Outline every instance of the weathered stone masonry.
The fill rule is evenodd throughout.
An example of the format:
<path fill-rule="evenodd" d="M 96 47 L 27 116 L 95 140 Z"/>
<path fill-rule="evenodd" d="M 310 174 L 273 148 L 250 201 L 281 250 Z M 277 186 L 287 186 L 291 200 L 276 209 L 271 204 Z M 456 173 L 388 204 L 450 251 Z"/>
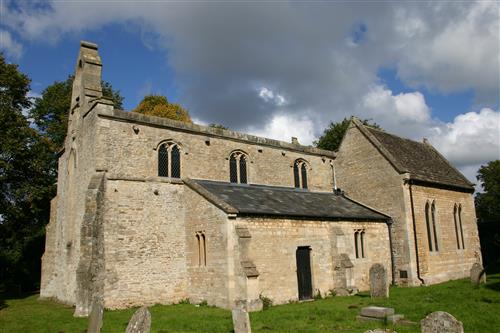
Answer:
<path fill-rule="evenodd" d="M 168 304 L 187 299 L 223 307 L 243 306 L 252 311 L 262 308 L 260 296 L 270 297 L 277 304 L 319 293 L 325 295 L 332 291 L 346 294 L 369 288 L 369 268 L 376 263 L 382 264 L 396 282 L 402 284 L 434 283 L 465 276 L 472 263 L 481 261 L 470 184 L 462 182 L 459 174 L 441 184 L 438 178 L 423 184 L 412 170 L 404 171 L 381 142 L 400 139 L 379 137 L 354 119 L 338 153 L 234 132 L 116 110 L 108 100 L 102 98 L 100 58 L 95 44 L 82 42 L 76 68 L 66 141 L 59 160 L 58 191 L 51 204 L 51 218 L 46 230 L 46 250 L 42 259 L 41 296 L 76 306 L 75 316 L 88 316 L 92 302 L 99 302 L 110 309 L 159 303 Z M 163 143 L 176 144 L 180 150 L 180 178 L 158 177 L 159 148 Z M 424 208 L 427 201 L 436 202 L 440 251 L 429 252 Z M 230 156 L 235 151 L 245 156 L 247 184 L 230 184 Z M 453 215 L 453 205 L 461 205 L 465 248 L 457 248 Z M 307 249 L 310 262 L 305 266 L 298 259 L 298 249 Z M 296 161 L 304 165 L 304 174 L 300 173 L 298 186 L 294 171 Z M 332 193 L 335 182 L 348 194 Z M 447 168 L 437 156 L 439 168 Z"/>

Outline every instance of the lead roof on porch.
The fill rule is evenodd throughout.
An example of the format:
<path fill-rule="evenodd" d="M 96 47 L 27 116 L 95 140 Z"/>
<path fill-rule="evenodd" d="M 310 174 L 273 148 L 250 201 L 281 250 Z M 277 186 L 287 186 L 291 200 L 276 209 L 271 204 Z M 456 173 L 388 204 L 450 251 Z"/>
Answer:
<path fill-rule="evenodd" d="M 234 213 L 240 215 L 257 215 L 308 218 L 332 220 L 359 220 L 383 222 L 388 221 L 389 217 L 356 202 L 342 195 L 338 195 L 330 192 L 313 192 L 295 188 L 247 184 L 237 184 L 225 182 L 202 180 L 185 180 L 187 185 L 228 213 Z"/>

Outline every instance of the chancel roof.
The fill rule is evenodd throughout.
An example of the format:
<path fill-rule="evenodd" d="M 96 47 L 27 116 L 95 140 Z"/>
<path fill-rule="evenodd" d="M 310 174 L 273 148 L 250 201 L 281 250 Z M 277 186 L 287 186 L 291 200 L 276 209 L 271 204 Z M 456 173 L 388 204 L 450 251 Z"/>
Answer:
<path fill-rule="evenodd" d="M 470 182 L 455 168 L 429 143 L 418 142 L 391 134 L 385 132 L 362 124 L 358 121 L 354 120 L 356 125 L 390 162 L 399 173 L 409 173 L 411 179 L 426 182 L 461 188 L 469 190 L 473 190 L 473 184 Z"/>
<path fill-rule="evenodd" d="M 389 217 L 362 205 L 342 195 L 329 192 L 314 192 L 287 187 L 246 184 L 237 184 L 225 182 L 202 180 L 189 180 L 184 180 L 187 185 L 226 212 L 241 215 L 254 215 L 275 216 L 332 220 L 366 220 L 383 222 L 388 221 Z"/>

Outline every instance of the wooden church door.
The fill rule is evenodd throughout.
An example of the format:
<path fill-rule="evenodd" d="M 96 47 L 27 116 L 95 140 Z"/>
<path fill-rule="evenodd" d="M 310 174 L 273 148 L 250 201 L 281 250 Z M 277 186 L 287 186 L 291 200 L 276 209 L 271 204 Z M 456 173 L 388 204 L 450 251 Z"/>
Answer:
<path fill-rule="evenodd" d="M 312 298 L 312 282 L 311 275 L 310 252 L 311 251 L 310 247 L 298 247 L 296 253 L 297 275 L 298 286 L 299 300 L 304 300 Z"/>

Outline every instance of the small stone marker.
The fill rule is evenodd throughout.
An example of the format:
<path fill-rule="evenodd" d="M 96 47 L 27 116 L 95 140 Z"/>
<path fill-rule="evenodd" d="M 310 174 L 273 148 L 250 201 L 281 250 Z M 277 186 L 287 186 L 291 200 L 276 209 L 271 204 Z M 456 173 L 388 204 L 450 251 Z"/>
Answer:
<path fill-rule="evenodd" d="M 486 281 L 486 275 L 484 270 L 482 266 L 478 263 L 474 263 L 470 271 L 471 284 L 476 287 L 478 287 L 481 283 L 485 283 Z"/>
<path fill-rule="evenodd" d="M 389 288 L 387 276 L 387 272 L 383 265 L 377 263 L 373 265 L 370 269 L 369 273 L 370 277 L 370 287 L 371 297 L 380 297 L 389 298 Z"/>
<path fill-rule="evenodd" d="M 126 329 L 125 333 L 149 333 L 151 326 L 151 315 L 147 307 L 141 307 L 134 313 L 130 320 Z"/>
<path fill-rule="evenodd" d="M 369 306 L 361 309 L 361 313 L 355 318 L 359 321 L 378 321 L 386 323 L 387 322 L 396 323 L 401 321 L 404 319 L 404 315 L 399 314 L 395 314 L 395 312 L 393 308 L 380 307 L 376 306 Z"/>
<path fill-rule="evenodd" d="M 232 314 L 234 333 L 251 333 L 251 327 L 248 312 L 243 309 L 239 308 L 235 308 L 232 310 Z"/>
<path fill-rule="evenodd" d="M 382 329 L 378 328 L 373 330 L 368 330 L 363 333 L 397 333 L 397 332 L 390 329 Z"/>
<path fill-rule="evenodd" d="M 93 302 L 92 305 L 91 312 L 89 316 L 88 326 L 87 329 L 87 333 L 100 333 L 101 327 L 102 329 L 103 319 L 103 307 L 101 303 L 99 302 Z"/>
<path fill-rule="evenodd" d="M 428 316 L 421 320 L 421 333 L 463 333 L 463 324 L 450 314 L 446 312 L 441 311 L 437 311 L 428 315 Z"/>

